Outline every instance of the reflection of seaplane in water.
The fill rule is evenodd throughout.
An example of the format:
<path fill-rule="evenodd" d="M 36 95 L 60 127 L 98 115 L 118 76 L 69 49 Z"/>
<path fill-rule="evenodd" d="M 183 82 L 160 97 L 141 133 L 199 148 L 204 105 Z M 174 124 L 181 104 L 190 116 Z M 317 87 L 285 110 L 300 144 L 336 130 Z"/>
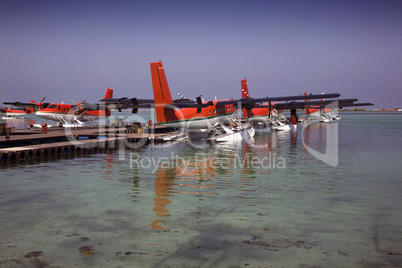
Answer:
<path fill-rule="evenodd" d="M 107 117 L 111 115 L 110 109 L 105 107 L 100 104 L 89 104 L 84 101 L 79 103 L 74 104 L 54 103 L 49 104 L 47 107 L 40 110 L 35 113 L 38 116 L 47 120 L 57 121 L 60 123 L 56 124 L 60 127 L 76 127 L 83 126 L 85 122 L 92 121 Z M 105 98 L 111 98 L 113 95 L 113 90 L 108 88 L 105 93 Z M 34 124 L 33 127 L 41 127 L 41 124 Z"/>
<path fill-rule="evenodd" d="M 132 108 L 134 113 L 140 108 L 155 108 L 157 124 L 175 128 L 183 129 L 188 132 L 197 132 L 202 131 L 209 134 L 208 140 L 212 142 L 221 142 L 226 141 L 252 138 L 254 135 L 254 130 L 252 126 L 240 123 L 235 117 L 236 111 L 234 100 L 225 100 L 203 101 L 200 96 L 194 101 L 190 99 L 184 98 L 177 100 L 173 100 L 171 94 L 166 77 L 162 62 L 154 62 L 150 64 L 154 97 L 154 100 L 132 98 L 132 99 L 125 98 L 115 99 L 101 99 L 105 104 L 118 109 Z"/>

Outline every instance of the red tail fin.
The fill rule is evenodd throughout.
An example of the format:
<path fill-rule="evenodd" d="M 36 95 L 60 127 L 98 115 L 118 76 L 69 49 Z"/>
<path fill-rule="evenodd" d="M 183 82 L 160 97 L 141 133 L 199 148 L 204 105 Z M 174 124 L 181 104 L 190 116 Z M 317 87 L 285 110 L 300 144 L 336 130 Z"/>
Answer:
<path fill-rule="evenodd" d="M 244 80 L 241 80 L 242 98 L 248 98 L 250 97 L 249 93 L 248 86 L 246 79 L 242 79 Z"/>
<path fill-rule="evenodd" d="M 173 101 L 171 95 L 166 77 L 163 66 L 161 61 L 157 62 L 154 62 L 150 64 L 154 97 L 157 122 L 165 122 L 174 121 L 178 120 L 178 118 L 173 107 L 166 107 L 166 105 L 173 105 Z"/>
<path fill-rule="evenodd" d="M 113 89 L 107 88 L 105 94 L 104 98 L 106 99 L 107 98 L 113 98 Z"/>

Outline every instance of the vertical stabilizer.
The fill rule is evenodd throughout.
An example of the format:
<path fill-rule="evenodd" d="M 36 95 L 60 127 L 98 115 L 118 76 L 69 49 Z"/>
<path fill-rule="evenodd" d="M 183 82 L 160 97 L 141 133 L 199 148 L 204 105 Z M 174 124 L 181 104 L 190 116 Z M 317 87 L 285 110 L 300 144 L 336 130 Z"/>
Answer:
<path fill-rule="evenodd" d="M 178 120 L 178 118 L 173 107 L 173 102 L 164 70 L 163 66 L 161 61 L 157 62 L 154 62 L 150 64 L 154 97 L 157 122 L 161 123 Z"/>
<path fill-rule="evenodd" d="M 113 89 L 107 88 L 104 96 L 104 99 L 111 98 L 113 98 Z M 109 108 L 105 107 L 104 112 L 104 116 L 108 117 L 111 116 L 111 110 Z M 103 111 L 99 111 L 102 113 L 103 113 Z"/>
<path fill-rule="evenodd" d="M 107 88 L 105 94 L 104 98 L 106 99 L 107 98 L 113 98 L 113 89 Z"/>
<path fill-rule="evenodd" d="M 246 79 L 242 79 L 244 80 L 241 80 L 242 98 L 248 98 L 250 97 L 249 93 L 248 86 Z"/>

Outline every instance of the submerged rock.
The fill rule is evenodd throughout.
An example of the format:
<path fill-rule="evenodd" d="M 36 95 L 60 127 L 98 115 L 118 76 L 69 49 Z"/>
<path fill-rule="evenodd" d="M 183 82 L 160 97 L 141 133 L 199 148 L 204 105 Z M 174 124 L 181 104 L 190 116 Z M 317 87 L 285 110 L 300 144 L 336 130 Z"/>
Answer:
<path fill-rule="evenodd" d="M 79 249 L 80 252 L 82 256 L 90 256 L 95 254 L 97 253 L 92 250 L 92 246 L 81 246 Z"/>

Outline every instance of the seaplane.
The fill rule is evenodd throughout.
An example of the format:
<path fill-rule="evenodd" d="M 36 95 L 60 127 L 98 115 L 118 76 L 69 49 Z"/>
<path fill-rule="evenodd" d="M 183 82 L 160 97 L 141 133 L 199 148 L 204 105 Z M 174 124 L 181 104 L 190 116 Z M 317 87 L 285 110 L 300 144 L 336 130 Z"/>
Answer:
<path fill-rule="evenodd" d="M 191 134 L 195 132 L 197 133 L 204 132 L 210 136 L 206 139 L 211 142 L 221 142 L 245 139 L 251 139 L 254 135 L 255 131 L 251 125 L 240 123 L 236 118 L 237 110 L 233 99 L 227 100 L 218 100 L 204 101 L 200 96 L 193 100 L 184 98 L 173 100 L 168 84 L 163 64 L 159 61 L 150 63 L 154 99 L 139 99 L 135 98 L 105 99 L 99 101 L 114 108 L 120 109 L 131 108 L 133 113 L 137 112 L 138 108 L 155 108 L 157 124 L 184 130 Z"/>
<path fill-rule="evenodd" d="M 243 117 L 247 119 L 250 123 L 253 123 L 256 127 L 257 125 L 265 127 L 267 124 L 271 124 L 273 117 L 277 117 L 279 112 L 275 109 L 266 108 L 260 108 L 256 107 L 253 105 L 251 106 L 247 105 L 243 105 Z M 242 79 L 241 82 L 241 87 L 242 99 L 251 99 L 249 92 L 247 81 L 246 79 Z"/>
<path fill-rule="evenodd" d="M 231 141 L 245 139 L 251 139 L 254 135 L 254 130 L 252 126 L 240 123 L 236 118 L 237 111 L 233 103 L 233 99 L 229 100 L 218 100 L 203 102 L 199 96 L 195 107 L 184 107 L 179 109 L 175 109 L 175 105 L 172 99 L 162 62 L 158 61 L 150 64 L 155 106 L 155 110 L 157 119 L 157 123 L 173 127 L 182 128 L 187 130 L 196 129 L 208 129 L 212 135 L 207 140 L 211 142 L 218 142 Z M 215 127 L 219 125 L 224 131 L 224 133 Z"/>
<path fill-rule="evenodd" d="M 84 126 L 84 122 L 99 120 L 99 119 L 109 117 L 111 113 L 110 109 L 106 107 L 101 104 L 89 104 L 85 101 L 74 104 L 54 103 L 51 103 L 45 108 L 39 110 L 34 114 L 37 116 L 45 119 L 46 120 L 50 120 L 58 122 L 57 126 L 62 127 L 79 127 Z M 113 90 L 107 87 L 104 98 L 113 98 Z M 33 127 L 42 127 L 42 124 L 34 124 Z M 48 127 L 52 127 L 54 125 L 48 125 Z"/>
<path fill-rule="evenodd" d="M 46 98 L 43 98 L 39 103 L 35 103 L 34 99 L 29 102 L 30 103 L 12 102 L 4 102 L 3 104 L 12 106 L 12 108 L 0 108 L 0 114 L 4 120 L 15 119 L 33 119 L 34 115 L 35 112 L 48 106 L 49 104 L 50 103 L 45 103 L 42 101 Z"/>
<path fill-rule="evenodd" d="M 306 106 L 305 109 L 306 118 L 310 120 L 315 120 L 321 122 L 331 122 L 336 120 L 340 120 L 341 118 L 339 115 L 335 114 L 334 110 L 329 107 L 323 107 L 325 108 L 310 106 Z M 305 92 L 304 95 L 307 95 L 307 92 Z M 338 107 L 333 107 L 336 108 Z"/>
<path fill-rule="evenodd" d="M 305 108 L 306 119 L 317 122 L 323 122 L 327 123 L 339 120 L 342 118 L 335 113 L 334 109 L 346 107 L 371 106 L 375 104 L 369 103 L 356 103 L 357 99 L 340 99 L 335 102 L 331 103 L 322 104 L 307 106 Z M 304 95 L 307 96 L 307 92 L 305 92 Z"/>
<path fill-rule="evenodd" d="M 33 114 L 33 109 L 31 108 L 12 108 L 2 107 L 4 108 L 0 108 L 0 115 L 3 117 L 0 119 L 7 120 L 8 120 L 20 118 L 29 114 Z"/>
<path fill-rule="evenodd" d="M 178 100 L 173 100 L 170 92 L 162 61 L 150 63 L 154 99 L 120 98 L 103 99 L 99 101 L 110 107 L 120 109 L 132 108 L 132 113 L 136 113 L 139 108 L 155 108 L 157 124 L 183 129 L 190 131 L 205 131 L 213 135 L 207 140 L 212 141 L 227 141 L 230 139 L 238 139 L 249 138 L 254 136 L 255 131 L 251 124 L 242 124 L 237 120 L 235 115 L 238 111 L 235 105 L 238 105 L 247 111 L 245 113 L 249 121 L 271 122 L 273 116 L 276 116 L 275 111 L 290 110 L 293 119 L 293 124 L 297 124 L 297 118 L 296 109 L 303 109 L 308 106 L 313 106 L 324 107 L 335 102 L 339 104 L 350 105 L 354 103 L 357 99 L 340 100 L 335 98 L 341 97 L 339 93 L 315 94 L 279 97 L 251 98 L 248 93 L 248 89 L 246 81 L 242 82 L 243 90 L 248 94 L 242 95 L 242 99 L 234 100 L 235 99 L 225 100 L 203 101 L 200 95 L 195 101 L 187 98 L 183 98 Z M 276 119 L 278 125 L 277 130 L 290 130 L 291 126 L 284 124 Z M 223 132 L 216 128 L 220 126 Z M 318 99 L 322 100 L 314 101 Z"/>
<path fill-rule="evenodd" d="M 297 125 L 298 119 L 295 106 L 301 106 L 304 104 L 300 102 L 294 102 L 297 100 L 303 100 L 304 97 L 306 101 L 315 99 L 332 98 L 336 98 L 340 96 L 340 93 L 317 94 L 311 94 L 305 97 L 299 96 L 270 97 L 255 99 L 250 97 L 247 81 L 248 80 L 244 79 L 241 82 L 242 99 L 241 100 L 243 108 L 243 116 L 250 122 L 257 126 L 264 128 L 268 127 L 273 130 L 284 131 L 295 130 Z M 291 114 L 290 121 L 285 118 L 281 118 L 279 113 L 287 109 L 290 109 Z M 284 104 L 283 101 L 287 101 Z"/>
<path fill-rule="evenodd" d="M 254 102 L 250 102 L 251 98 L 249 93 L 248 84 L 246 79 L 241 79 L 241 87 L 242 99 L 249 104 L 243 104 L 243 116 L 257 128 L 267 129 L 271 129 L 280 131 L 282 130 L 287 131 L 295 128 L 293 124 L 297 124 L 297 122 L 292 114 L 291 120 L 292 119 L 290 124 L 283 123 L 284 120 L 286 123 L 286 118 L 281 121 L 279 117 L 282 110 L 278 110 L 274 108 L 266 108 L 256 106 Z M 277 104 L 277 102 L 263 102 L 262 105 L 268 105 Z"/>
<path fill-rule="evenodd" d="M 246 79 L 241 80 L 242 90 L 242 98 L 240 101 L 243 107 L 243 116 L 255 124 L 258 124 L 263 126 L 270 125 L 272 130 L 286 131 L 296 129 L 297 123 L 299 120 L 297 113 L 297 109 L 305 109 L 307 114 L 313 111 L 319 111 L 319 119 L 323 122 L 327 122 L 341 119 L 333 111 L 333 109 L 354 106 L 367 106 L 374 105 L 371 103 L 356 103 L 357 99 L 339 99 L 340 95 L 339 93 L 332 93 L 310 94 L 305 93 L 304 95 L 290 96 L 281 97 L 251 98 L 250 96 Z M 290 120 L 279 120 L 278 111 L 282 111 L 285 110 L 290 110 Z"/>

